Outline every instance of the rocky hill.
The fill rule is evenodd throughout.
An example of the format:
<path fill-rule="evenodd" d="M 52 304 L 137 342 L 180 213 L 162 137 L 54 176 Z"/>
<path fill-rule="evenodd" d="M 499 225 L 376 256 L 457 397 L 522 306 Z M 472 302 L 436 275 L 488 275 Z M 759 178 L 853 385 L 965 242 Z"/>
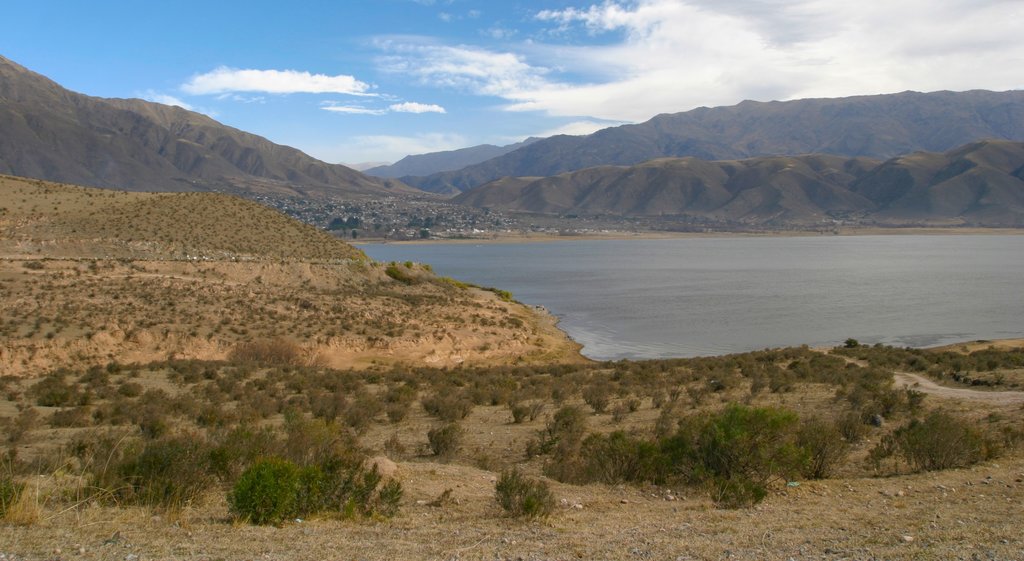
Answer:
<path fill-rule="evenodd" d="M 1001 226 L 1024 227 L 1024 143 L 992 140 L 974 143 L 943 153 L 919 152 L 885 161 L 825 155 L 781 156 L 734 160 L 708 161 L 690 157 L 655 159 L 636 166 L 600 166 L 544 178 L 503 178 L 458 196 L 455 201 L 466 205 L 514 211 L 555 214 L 611 214 L 633 216 L 687 215 L 720 221 L 765 225 L 808 225 L 838 219 L 863 223 Z"/>
<path fill-rule="evenodd" d="M 343 166 L 324 163 L 300 151 L 224 125 L 204 115 L 177 107 L 133 99 L 103 99 L 75 93 L 0 56 L 0 173 L 82 185 L 140 191 L 222 191 L 234 193 L 267 193 L 364 197 L 413 191 L 399 182 L 369 177 Z"/>
<path fill-rule="evenodd" d="M 427 191 L 444 192 L 453 188 L 464 191 L 503 177 L 548 176 L 602 165 L 631 165 L 662 157 L 694 157 L 709 160 L 724 160 L 817 153 L 854 157 L 889 158 L 917 151 L 945 151 L 983 139 L 1024 140 L 1024 91 L 994 92 L 989 91 L 941 92 L 926 93 L 906 92 L 896 94 L 773 102 L 746 101 L 730 107 L 702 108 L 682 113 L 659 115 L 644 123 L 610 128 L 585 136 L 555 136 L 529 145 L 499 157 L 456 171 L 402 180 Z"/>

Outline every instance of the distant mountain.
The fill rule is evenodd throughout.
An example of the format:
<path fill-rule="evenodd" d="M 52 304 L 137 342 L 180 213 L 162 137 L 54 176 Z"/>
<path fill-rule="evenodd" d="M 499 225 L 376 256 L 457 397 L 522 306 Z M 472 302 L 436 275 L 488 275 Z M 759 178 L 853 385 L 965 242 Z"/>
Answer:
<path fill-rule="evenodd" d="M 0 173 L 92 186 L 139 191 L 221 191 L 242 193 L 328 194 L 358 197 L 413 191 L 399 182 L 368 177 L 344 166 L 324 163 L 300 151 L 224 125 L 204 115 L 176 107 L 134 99 L 103 99 L 75 93 L 0 56 Z"/>
<path fill-rule="evenodd" d="M 631 165 L 657 158 L 690 156 L 710 160 L 739 159 L 766 156 L 818 153 L 854 157 L 889 158 L 919 150 L 940 152 L 986 138 L 1024 141 L 1024 91 L 994 92 L 987 91 L 943 92 L 926 93 L 906 92 L 897 94 L 774 102 L 746 101 L 731 107 L 701 108 L 682 113 L 659 115 L 644 123 L 604 129 L 587 136 L 556 136 L 533 143 L 504 155 L 459 170 L 403 180 L 410 185 L 433 192 L 464 191 L 502 177 L 548 176 L 601 165 Z"/>
<path fill-rule="evenodd" d="M 367 170 L 372 168 L 390 165 L 390 163 L 385 161 L 375 161 L 371 162 L 362 162 L 353 164 L 351 163 L 344 163 L 344 165 L 348 167 L 357 171 L 364 172 Z"/>
<path fill-rule="evenodd" d="M 982 141 L 940 154 L 919 152 L 885 161 L 828 155 L 776 156 L 739 160 L 708 161 L 690 157 L 652 160 L 636 166 L 600 166 L 544 178 L 502 178 L 454 198 L 455 203 L 512 211 L 555 214 L 611 214 L 631 216 L 687 216 L 757 225 L 808 225 L 839 218 L 886 224 L 940 224 L 1024 227 L 1024 143 L 1007 141 Z"/>
<path fill-rule="evenodd" d="M 391 165 L 384 165 L 364 170 L 369 175 L 388 178 L 400 178 L 404 176 L 424 176 L 440 172 L 456 170 L 500 156 L 540 140 L 540 138 L 531 137 L 521 142 L 504 146 L 498 146 L 487 144 L 455 150 L 408 156 Z"/>

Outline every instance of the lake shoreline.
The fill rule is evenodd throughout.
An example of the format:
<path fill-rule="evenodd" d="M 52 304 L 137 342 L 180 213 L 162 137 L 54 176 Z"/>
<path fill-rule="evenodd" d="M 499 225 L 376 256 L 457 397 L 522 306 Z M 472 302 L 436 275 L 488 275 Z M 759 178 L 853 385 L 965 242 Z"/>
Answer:
<path fill-rule="evenodd" d="M 545 243 L 562 241 L 638 240 L 736 238 L 852 237 L 863 236 L 905 236 L 914 235 L 939 236 L 962 235 L 980 236 L 997 235 L 1024 235 L 1024 228 L 938 227 L 931 228 L 925 227 L 872 227 L 868 228 L 849 228 L 826 232 L 816 231 L 786 231 L 740 232 L 723 231 L 701 232 L 646 231 L 642 232 L 614 231 L 564 235 L 545 233 L 495 233 L 487 237 L 473 238 L 439 238 L 408 240 L 369 239 L 348 242 L 356 246 L 383 244 L 408 245 Z"/>

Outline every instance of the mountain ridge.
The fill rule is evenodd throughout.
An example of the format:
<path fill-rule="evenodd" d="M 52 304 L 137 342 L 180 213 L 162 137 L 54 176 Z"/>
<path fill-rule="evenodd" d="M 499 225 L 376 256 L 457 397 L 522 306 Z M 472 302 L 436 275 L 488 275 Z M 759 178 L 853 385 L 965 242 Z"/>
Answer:
<path fill-rule="evenodd" d="M 502 177 L 549 176 L 600 165 L 631 165 L 657 158 L 690 156 L 710 160 L 742 159 L 753 157 L 818 153 L 854 157 L 889 158 L 916 151 L 944 151 L 985 138 L 1024 141 L 1024 91 L 991 92 L 982 89 L 963 92 L 904 92 L 893 94 L 765 102 L 747 101 L 731 106 L 695 109 L 687 112 L 658 115 L 643 123 L 607 128 L 586 136 L 553 136 L 490 160 L 455 171 L 402 179 L 408 184 L 429 191 L 468 190 Z"/>
<path fill-rule="evenodd" d="M 369 177 L 344 166 L 322 162 L 292 147 L 276 144 L 265 138 L 224 125 L 207 116 L 178 107 L 134 99 L 113 99 L 94 97 L 67 90 L 55 82 L 0 56 L 0 173 L 89 186 L 141 191 L 225 191 L 238 194 L 249 192 L 318 195 L 374 196 L 415 192 L 398 181 Z"/>
<path fill-rule="evenodd" d="M 454 202 L 471 206 L 530 213 L 641 216 L 686 216 L 718 221 L 773 226 L 804 225 L 840 220 L 903 225 L 921 223 L 1016 227 L 1024 226 L 1024 143 L 999 140 L 988 140 L 968 144 L 943 153 L 919 152 L 886 160 L 817 154 L 709 161 L 692 157 L 655 159 L 633 166 L 601 166 L 540 178 L 502 178 L 457 196 Z"/>

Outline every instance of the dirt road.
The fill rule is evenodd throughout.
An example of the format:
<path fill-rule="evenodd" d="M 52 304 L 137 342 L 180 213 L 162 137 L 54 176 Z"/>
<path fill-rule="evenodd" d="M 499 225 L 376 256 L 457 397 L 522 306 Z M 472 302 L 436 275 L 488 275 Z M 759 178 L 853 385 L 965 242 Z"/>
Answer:
<path fill-rule="evenodd" d="M 965 400 L 982 401 L 993 404 L 1004 405 L 1011 405 L 1024 404 L 1024 392 L 1018 391 L 984 391 L 961 388 L 953 388 L 942 386 L 929 379 L 919 375 L 909 373 L 895 372 L 894 377 L 897 387 L 909 387 L 927 394 L 945 398 Z"/>

